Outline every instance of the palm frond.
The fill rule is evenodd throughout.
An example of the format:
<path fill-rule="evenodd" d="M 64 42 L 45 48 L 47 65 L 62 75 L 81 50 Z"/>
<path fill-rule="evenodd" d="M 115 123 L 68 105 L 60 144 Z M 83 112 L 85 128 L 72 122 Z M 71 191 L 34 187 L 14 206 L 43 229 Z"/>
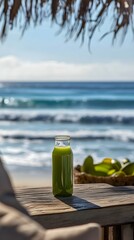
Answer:
<path fill-rule="evenodd" d="M 129 26 L 132 30 L 133 35 L 134 33 L 134 28 L 133 24 L 134 18 L 133 14 L 134 4 L 134 0 L 71 0 L 0 0 L 0 38 L 3 39 L 7 36 L 8 33 L 11 28 L 13 29 L 16 25 L 21 27 L 21 31 L 23 32 L 30 26 L 30 22 L 36 25 L 40 24 L 48 18 L 52 21 L 57 23 L 61 29 L 66 29 L 66 35 L 68 39 L 73 38 L 77 39 L 81 37 L 82 41 L 84 41 L 87 35 L 90 43 L 95 33 L 108 19 L 108 14 L 112 17 L 111 24 L 107 30 L 101 38 L 105 37 L 109 33 L 113 33 L 113 40 L 115 40 L 119 34 L 119 32 L 122 32 L 122 39 L 124 39 L 127 33 Z"/>

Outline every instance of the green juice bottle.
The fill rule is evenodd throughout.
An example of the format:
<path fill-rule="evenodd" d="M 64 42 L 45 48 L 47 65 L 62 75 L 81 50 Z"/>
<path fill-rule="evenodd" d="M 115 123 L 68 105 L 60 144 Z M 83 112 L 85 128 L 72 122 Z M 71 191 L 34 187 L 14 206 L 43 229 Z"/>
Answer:
<path fill-rule="evenodd" d="M 54 149 L 52 153 L 52 185 L 53 195 L 56 196 L 60 196 L 64 197 L 71 196 L 73 192 L 73 154 L 72 150 L 70 146 L 70 136 L 64 135 L 59 136 L 61 135 L 55 137 L 55 145 Z"/>

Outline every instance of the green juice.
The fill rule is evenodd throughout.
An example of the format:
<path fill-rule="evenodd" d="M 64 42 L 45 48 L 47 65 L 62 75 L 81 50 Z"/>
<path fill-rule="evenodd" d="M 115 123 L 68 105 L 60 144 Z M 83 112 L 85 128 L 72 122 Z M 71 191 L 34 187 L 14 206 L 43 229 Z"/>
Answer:
<path fill-rule="evenodd" d="M 73 192 L 73 154 L 70 146 L 55 146 L 52 155 L 52 181 L 53 195 L 56 196 L 71 196 Z"/>

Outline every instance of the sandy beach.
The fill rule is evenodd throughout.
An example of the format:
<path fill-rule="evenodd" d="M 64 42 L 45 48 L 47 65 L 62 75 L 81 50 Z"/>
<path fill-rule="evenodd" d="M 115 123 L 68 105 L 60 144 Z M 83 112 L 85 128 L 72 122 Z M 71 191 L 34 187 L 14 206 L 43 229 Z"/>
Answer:
<path fill-rule="evenodd" d="M 22 187 L 36 187 L 51 186 L 51 168 L 49 167 L 35 167 L 31 166 L 27 167 L 23 166 L 16 166 L 14 167 L 10 165 L 11 166 L 6 167 L 11 178 L 13 185 L 15 188 Z"/>

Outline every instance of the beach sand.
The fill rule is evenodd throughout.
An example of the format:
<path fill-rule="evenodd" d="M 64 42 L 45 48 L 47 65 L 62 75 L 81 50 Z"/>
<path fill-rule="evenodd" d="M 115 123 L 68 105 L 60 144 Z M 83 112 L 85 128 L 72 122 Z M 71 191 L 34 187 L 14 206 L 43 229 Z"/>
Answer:
<path fill-rule="evenodd" d="M 37 187 L 50 186 L 52 185 L 51 176 L 51 167 L 45 167 L 47 166 L 42 167 L 24 166 L 15 166 L 7 165 L 6 168 L 10 176 L 12 183 L 15 188 L 22 187 Z"/>

